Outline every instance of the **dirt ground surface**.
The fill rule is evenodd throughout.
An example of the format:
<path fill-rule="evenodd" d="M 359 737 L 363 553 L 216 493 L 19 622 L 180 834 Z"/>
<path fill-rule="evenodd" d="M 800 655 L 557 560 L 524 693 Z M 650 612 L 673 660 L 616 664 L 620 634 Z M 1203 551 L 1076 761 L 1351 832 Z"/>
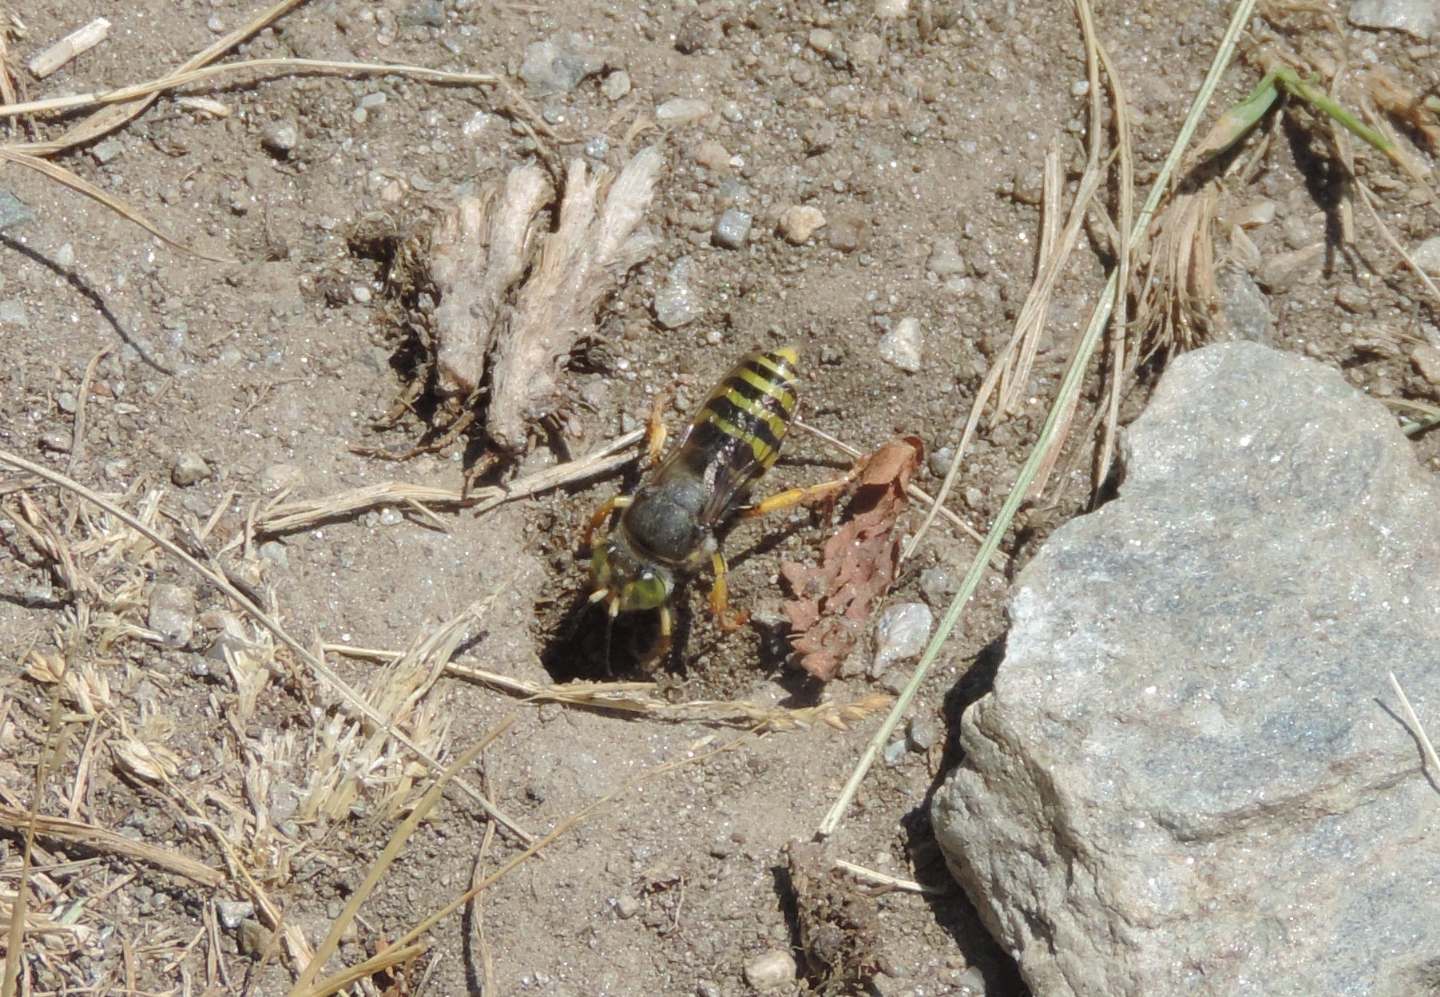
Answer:
<path fill-rule="evenodd" d="M 278 496 L 315 498 L 392 480 L 457 489 L 472 446 L 391 463 L 351 447 L 407 448 L 427 433 L 419 417 L 372 428 L 405 386 L 407 344 L 379 262 L 350 237 L 375 212 L 407 225 L 521 163 L 622 162 L 655 142 L 667 155 L 650 221 L 661 248 L 627 276 L 565 374 L 563 419 L 491 478 L 517 479 L 596 448 L 643 421 L 657 392 L 676 388 L 672 434 L 714 380 L 750 347 L 799 346 L 805 420 L 862 450 L 915 433 L 933 453 L 915 483 L 932 492 L 976 388 L 1009 333 L 1034 276 L 1043 155 L 1054 144 L 1071 186 L 1085 164 L 1086 71 L 1079 27 L 1068 5 L 1048 3 L 904 3 L 480 3 L 469 0 L 311 0 L 237 48 L 236 57 L 381 61 L 503 75 L 506 88 L 436 85 L 396 77 L 310 76 L 222 79 L 184 91 L 221 102 L 223 117 L 165 96 L 124 128 L 55 160 L 222 264 L 170 249 L 110 211 L 32 172 L 7 164 L 0 181 L 35 217 L 0 233 L 0 447 L 67 474 L 232 572 L 304 644 L 403 651 L 475 605 L 452 661 L 529 683 L 607 677 L 594 649 L 604 618 L 576 614 L 588 582 L 577 539 L 588 515 L 628 480 L 619 475 L 473 512 L 374 509 L 265 537 L 246 525 Z M 424 767 L 345 710 L 329 687 L 180 562 L 69 493 L 6 470 L 0 477 L 0 813 L 0 897 L 14 893 L 37 764 L 58 744 L 37 811 L 90 829 L 38 838 L 30 908 L 52 928 L 26 938 L 25 983 L 33 993 L 286 993 L 294 967 L 256 893 L 316 947 L 425 785 Z M 392 712 L 415 741 L 446 761 L 507 718 L 513 721 L 465 777 L 537 837 L 608 794 L 615 795 L 430 933 L 429 948 L 396 973 L 355 984 L 364 993 L 747 994 L 746 966 L 769 951 L 798 953 L 800 972 L 773 993 L 1021 994 L 1025 986 L 948 878 L 929 831 L 926 800 L 946 769 L 960 709 L 982 692 L 1003 635 L 1006 572 L 991 571 L 912 707 L 910 746 L 874 766 L 833 839 L 830 856 L 931 888 L 926 894 L 828 878 L 784 848 L 811 837 L 885 712 L 754 738 L 738 727 L 539 703 L 449 674 L 415 679 L 413 701 Z M 1266 285 L 1275 345 L 1333 363 L 1371 394 L 1436 402 L 1434 304 L 1348 193 L 1307 114 L 1272 117 L 1249 170 L 1225 180 L 1218 216 L 1264 202 L 1275 210 L 1244 230 L 1260 260 L 1294 264 Z M 837 680 L 821 688 L 786 665 L 779 561 L 813 561 L 830 529 L 824 516 L 801 511 L 738 526 L 729 537 L 732 600 L 755 621 L 732 634 L 710 623 L 700 584 L 682 595 L 682 641 L 666 669 L 642 668 L 632 641 L 616 643 L 615 678 L 658 681 L 668 701 L 729 700 L 788 707 L 854 703 L 902 687 L 913 659 L 870 677 L 871 634 Z M 10 8 L 7 41 L 24 100 L 111 88 L 160 76 L 259 12 L 244 0 L 35 1 Z M 1129 98 L 1138 187 L 1148 189 L 1226 26 L 1220 4 L 1103 4 L 1096 21 Z M 363 959 L 521 853 L 521 843 L 454 787 L 417 830 L 345 935 L 331 969 Z M 1021 466 L 1104 278 L 1105 249 L 1089 233 L 1059 283 L 1022 412 L 981 432 L 949 505 L 983 531 Z M 1404 35 L 1351 29 L 1332 11 L 1258 21 L 1245 52 L 1268 40 L 1342 76 L 1342 101 L 1369 64 L 1389 66 L 1421 92 L 1436 83 L 1434 49 Z M 933 600 L 937 619 L 978 545 L 942 520 L 903 570 L 889 603 Z M 1368 152 L 1359 157 L 1394 237 L 1410 248 L 1436 231 L 1428 190 Z M 575 33 L 602 61 L 570 91 L 538 94 L 518 77 L 528 44 Z M 1042 535 L 1088 502 L 1090 436 L 1004 551 L 1020 564 Z M 22 61 L 94 15 L 112 21 L 109 39 L 43 82 Z M 819 482 L 846 460 L 798 431 L 765 487 Z M 654 320 L 655 291 L 683 255 L 702 315 L 676 330 Z M 838 925 L 856 975 L 827 973 L 805 924 L 818 906 Z M 906 317 L 924 330 L 923 365 L 911 373 L 882 360 L 879 339 Z M 330 652 L 325 659 L 353 687 L 400 682 L 384 660 Z M 94 828 L 220 869 L 213 879 L 130 856 Z M 816 206 L 828 223 L 800 246 L 776 235 L 782 211 Z M 732 207 L 754 217 L 739 249 L 714 243 L 715 218 Z M 1261 75 L 1243 61 L 1227 73 L 1217 103 L 1237 102 Z M 696 120 L 656 125 L 656 107 L 676 97 L 705 102 Z M 51 137 L 76 119 L 26 119 L 5 141 Z M 1152 369 L 1125 398 L 1124 420 L 1142 407 Z M 1090 422 L 1100 388 L 1083 398 L 1078 424 Z M 1416 444 L 1435 463 L 1436 433 Z"/>

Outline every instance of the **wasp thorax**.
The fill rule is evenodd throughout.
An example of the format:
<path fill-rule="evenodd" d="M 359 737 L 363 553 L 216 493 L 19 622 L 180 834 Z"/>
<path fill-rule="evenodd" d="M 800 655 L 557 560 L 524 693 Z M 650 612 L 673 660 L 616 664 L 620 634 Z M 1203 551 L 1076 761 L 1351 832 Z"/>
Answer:
<path fill-rule="evenodd" d="M 595 547 L 591 563 L 591 571 L 596 594 L 602 593 L 614 612 L 625 612 L 655 609 L 666 603 L 674 587 L 673 575 L 668 569 L 638 556 L 634 550 L 618 536 L 612 535 Z"/>

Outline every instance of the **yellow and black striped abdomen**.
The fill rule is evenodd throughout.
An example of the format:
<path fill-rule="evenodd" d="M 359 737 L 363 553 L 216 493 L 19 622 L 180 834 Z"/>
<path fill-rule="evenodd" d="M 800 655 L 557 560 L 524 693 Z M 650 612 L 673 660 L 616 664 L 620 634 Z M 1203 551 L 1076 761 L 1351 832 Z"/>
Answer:
<path fill-rule="evenodd" d="M 792 346 L 751 353 L 742 358 L 712 390 L 693 420 L 675 459 L 689 473 L 708 483 L 712 499 L 703 518 L 714 522 L 724 517 L 733 498 L 775 463 L 798 404 L 796 389 L 798 354 Z"/>
<path fill-rule="evenodd" d="M 712 426 L 731 441 L 742 443 L 749 459 L 759 465 L 758 474 L 773 465 L 796 409 L 797 399 L 795 389 L 797 354 L 795 348 L 785 347 L 771 351 L 755 351 L 744 357 L 711 392 L 694 421 L 692 435 L 699 433 L 704 426 Z"/>

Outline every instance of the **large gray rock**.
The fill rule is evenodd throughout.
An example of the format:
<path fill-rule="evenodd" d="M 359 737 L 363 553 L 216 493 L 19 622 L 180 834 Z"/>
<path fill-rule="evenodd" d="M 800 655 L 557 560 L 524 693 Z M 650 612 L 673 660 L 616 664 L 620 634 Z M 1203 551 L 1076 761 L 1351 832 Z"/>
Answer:
<path fill-rule="evenodd" d="M 1010 605 L 1012 627 L 994 687 L 962 720 L 963 762 L 934 799 L 934 828 L 954 872 L 1037 995 L 1403 995 L 1440 993 L 1440 794 L 1422 773 L 1417 743 L 1399 720 L 1386 674 L 1393 669 L 1433 734 L 1440 732 L 1440 483 L 1421 469 L 1382 406 L 1357 394 L 1332 370 L 1248 342 L 1213 346 L 1177 359 L 1128 439 L 1125 480 L 1119 499 L 1057 531 L 1019 578 Z"/>

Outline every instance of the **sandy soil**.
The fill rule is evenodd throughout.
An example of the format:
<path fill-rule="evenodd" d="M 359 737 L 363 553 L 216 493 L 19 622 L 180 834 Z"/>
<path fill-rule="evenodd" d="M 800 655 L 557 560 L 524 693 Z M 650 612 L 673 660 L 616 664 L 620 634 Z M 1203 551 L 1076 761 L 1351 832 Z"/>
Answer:
<path fill-rule="evenodd" d="M 868 3 L 482 4 L 466 0 L 313 0 L 238 48 L 238 55 L 409 63 L 506 75 L 556 137 L 535 136 L 515 97 L 497 88 L 439 86 L 396 78 L 287 77 L 218 83 L 197 92 L 221 101 L 223 119 L 164 99 L 103 141 L 56 160 L 101 189 L 126 200 L 185 243 L 235 263 L 208 262 L 161 245 L 119 216 L 33 173 L 7 166 L 0 183 L 36 217 L 0 234 L 0 447 L 68 474 L 201 548 L 271 601 L 286 629 L 305 642 L 401 650 L 478 604 L 454 660 L 530 683 L 603 677 L 593 639 L 598 622 L 572 616 L 586 583 L 577 533 L 592 509 L 625 484 L 618 476 L 500 506 L 483 514 L 369 512 L 246 543 L 246 520 L 285 486 L 312 498 L 391 480 L 458 488 L 463 465 L 476 454 L 456 449 L 397 464 L 364 457 L 353 446 L 405 448 L 427 427 L 414 417 L 384 432 L 371 427 L 404 387 L 406 342 L 379 263 L 348 237 L 377 211 L 404 225 L 525 161 L 555 163 L 587 151 L 616 166 L 641 145 L 660 142 L 668 157 L 652 218 L 662 246 L 603 310 L 567 374 L 564 426 L 497 473 L 505 479 L 587 452 L 642 421 L 656 392 L 677 388 L 672 432 L 708 386 L 741 352 L 794 342 L 802 351 L 806 420 L 861 449 L 913 432 L 933 450 L 948 446 L 1035 273 L 1040 165 L 1053 142 L 1073 183 L 1084 164 L 1085 58 L 1071 10 L 1053 4 L 918 4 L 887 21 Z M 363 753 L 364 733 L 344 742 L 343 711 L 286 648 L 260 642 L 226 666 L 223 595 L 56 488 L 0 477 L 0 803 L 26 807 L 47 738 L 52 689 L 64 695 L 60 753 L 38 807 L 227 870 L 222 886 L 119 857 L 113 848 L 43 837 L 37 860 L 48 885 L 31 900 L 74 925 L 39 940 L 25 966 L 33 992 L 285 992 L 293 976 L 231 878 L 242 866 L 311 945 L 318 944 L 415 797 L 420 771 L 394 747 Z M 744 966 L 769 950 L 792 951 L 821 892 L 783 848 L 811 837 L 881 718 L 752 738 L 732 728 L 538 704 L 443 675 L 404 722 L 413 737 L 447 758 L 505 719 L 513 721 L 469 775 L 508 815 L 538 836 L 606 794 L 615 796 L 487 891 L 470 916 L 444 919 L 400 980 L 371 980 L 368 992 L 744 994 Z M 992 572 L 920 693 L 912 719 L 926 744 L 875 767 L 832 843 L 834 856 L 948 893 L 841 891 L 858 905 L 847 944 L 873 953 L 871 991 L 884 994 L 1024 992 L 1013 967 L 950 884 L 928 829 L 926 799 L 952 759 L 945 732 L 982 688 L 1004 630 L 1002 573 Z M 780 629 L 780 559 L 813 559 L 828 527 L 806 512 L 738 527 L 728 540 L 733 600 L 757 622 L 733 635 L 707 620 L 701 588 L 687 591 L 674 661 L 658 674 L 640 668 L 622 641 L 616 678 L 660 680 L 665 697 L 802 706 L 856 701 L 903 683 L 909 664 L 867 677 L 870 643 L 842 677 L 822 689 L 788 668 Z M 1346 243 L 1330 245 L 1268 288 L 1274 343 L 1341 365 L 1355 383 L 1380 396 L 1436 401 L 1434 307 L 1357 207 Z M 110 88 L 161 75 L 255 13 L 238 0 L 86 4 L 86 14 L 108 16 L 110 39 L 44 82 L 19 62 L 81 23 L 73 3 L 34 0 L 8 25 L 13 66 L 31 98 Z M 1142 191 L 1161 161 L 1224 28 L 1222 11 L 1184 2 L 1126 5 L 1098 16 L 1130 99 Z M 454 790 L 423 823 L 348 933 L 337 959 L 353 963 L 521 851 Z M 1105 270 L 1085 239 L 1058 287 L 1032 380 L 1033 399 L 1018 416 L 986 431 L 965 466 L 952 508 L 982 530 L 1007 494 Z M 1275 219 L 1247 231 L 1264 260 L 1315 245 L 1348 225 L 1322 142 L 1276 121 L 1247 175 L 1227 180 L 1219 214 L 1265 200 Z M 1300 16 L 1256 31 L 1314 59 L 1381 62 L 1423 88 L 1434 84 L 1434 50 L 1398 34 L 1328 33 L 1327 22 Z M 528 91 L 517 78 L 529 43 L 578 32 L 605 66 L 568 93 Z M 1406 247 L 1435 230 L 1427 191 L 1373 157 L 1362 157 L 1384 218 Z M 1019 563 L 1047 528 L 1078 512 L 1089 495 L 1087 444 L 1008 551 Z M 891 601 L 924 601 L 919 575 L 928 567 L 964 573 L 975 544 L 950 527 L 937 528 L 907 565 Z M 675 331 L 660 328 L 651 310 L 671 264 L 692 259 L 702 316 Z M 194 597 L 194 632 L 168 645 L 146 629 L 155 584 L 183 586 Z M 797 434 L 772 475 L 775 487 L 820 481 L 840 465 L 823 443 Z M 918 319 L 924 362 L 909 373 L 882 361 L 877 342 L 900 318 Z M 72 686 L 38 681 L 32 650 L 88 676 L 91 709 L 77 707 Z M 37 548 L 48 523 L 93 583 L 76 589 Z M 828 220 L 806 245 L 776 235 L 784 209 L 804 203 Z M 723 249 L 711 237 L 715 217 L 734 206 L 754 216 L 748 243 Z M 657 104 L 702 99 L 710 113 L 677 127 L 652 124 Z M 346 681 L 363 687 L 382 666 L 333 653 L 328 660 Z M 20 838 L 0 837 L 0 894 L 16 887 Z M 325 774 L 368 758 L 353 802 Z M 1232 68 L 1220 100 L 1233 102 L 1258 78 L 1253 68 Z M 824 986 L 814 958 L 774 992 Z M 935 240 L 952 239 L 960 259 L 934 272 Z M 77 405 L 89 364 L 82 450 L 76 450 Z M 742 738 L 729 750 L 656 774 L 658 768 Z M 57 135 L 67 121 L 36 121 L 33 137 Z M 1125 402 L 1128 416 L 1144 402 L 1146 378 Z M 916 482 L 938 487 L 933 460 Z"/>

